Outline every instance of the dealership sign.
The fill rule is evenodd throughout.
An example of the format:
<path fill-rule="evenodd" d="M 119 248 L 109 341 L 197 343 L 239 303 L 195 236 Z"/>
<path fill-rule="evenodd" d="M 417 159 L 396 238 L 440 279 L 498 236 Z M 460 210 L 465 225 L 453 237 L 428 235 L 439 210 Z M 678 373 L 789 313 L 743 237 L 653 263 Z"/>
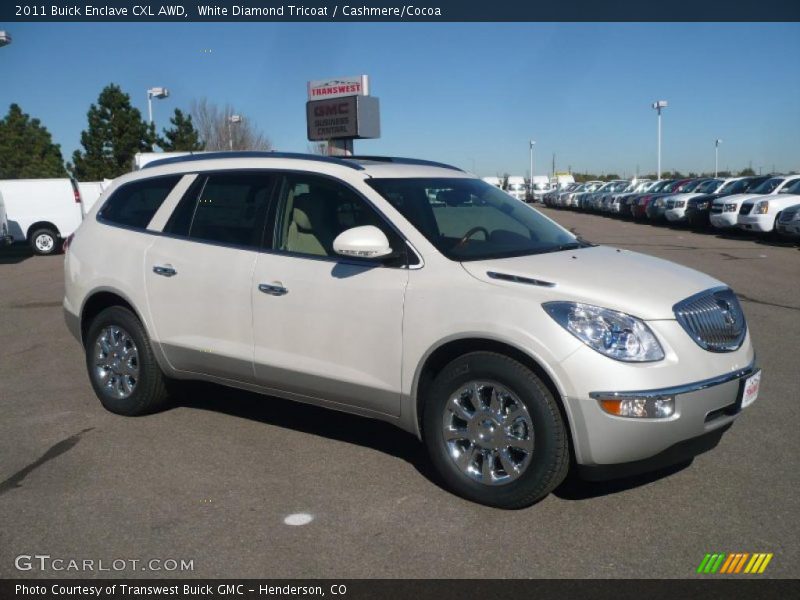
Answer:
<path fill-rule="evenodd" d="M 307 132 L 309 141 L 322 141 L 340 139 L 376 138 L 380 137 L 379 100 L 373 97 L 357 95 L 331 99 L 311 101 L 307 102 Z"/>
<path fill-rule="evenodd" d="M 308 82 L 308 100 L 311 101 L 323 99 L 347 97 L 348 96 L 369 96 L 369 83 L 367 74 L 358 76 L 344 77 L 339 77 Z"/>

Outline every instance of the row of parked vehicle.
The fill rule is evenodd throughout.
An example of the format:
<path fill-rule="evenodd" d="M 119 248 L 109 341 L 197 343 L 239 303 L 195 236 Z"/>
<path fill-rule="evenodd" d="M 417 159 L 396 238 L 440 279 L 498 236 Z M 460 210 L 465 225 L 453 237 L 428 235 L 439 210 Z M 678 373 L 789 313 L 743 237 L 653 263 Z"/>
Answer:
<path fill-rule="evenodd" d="M 800 238 L 800 174 L 742 177 L 710 178 L 706 177 L 662 180 L 634 180 L 592 181 L 571 184 L 561 190 L 554 190 L 544 195 L 543 202 L 547 206 L 610 214 L 633 219 L 687 224 L 694 228 L 740 229 L 761 234 L 774 232 Z"/>

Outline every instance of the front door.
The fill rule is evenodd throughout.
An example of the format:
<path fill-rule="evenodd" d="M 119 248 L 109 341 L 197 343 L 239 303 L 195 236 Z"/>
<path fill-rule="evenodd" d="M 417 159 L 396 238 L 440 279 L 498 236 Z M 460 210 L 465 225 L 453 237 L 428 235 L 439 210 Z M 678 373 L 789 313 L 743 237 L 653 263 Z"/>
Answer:
<path fill-rule="evenodd" d="M 295 394 L 391 415 L 399 415 L 401 380 L 403 302 L 408 277 L 404 241 L 364 198 L 342 183 L 316 175 L 287 174 L 283 181 L 266 251 L 257 257 L 252 286 L 255 376 L 260 384 Z M 379 226 L 402 256 L 387 262 L 358 261 L 337 256 L 333 251 L 333 239 L 345 229 L 366 224 Z"/>

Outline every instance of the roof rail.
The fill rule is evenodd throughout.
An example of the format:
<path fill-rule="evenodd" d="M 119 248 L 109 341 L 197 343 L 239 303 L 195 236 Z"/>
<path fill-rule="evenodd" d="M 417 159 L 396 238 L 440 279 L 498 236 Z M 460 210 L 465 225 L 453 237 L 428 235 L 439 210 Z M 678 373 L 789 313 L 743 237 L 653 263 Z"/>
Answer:
<path fill-rule="evenodd" d="M 141 168 L 145 169 L 158 166 L 203 160 L 209 160 L 231 158 L 278 158 L 297 159 L 335 164 L 357 170 L 365 170 L 362 166 L 354 162 L 350 162 L 338 157 L 333 157 L 300 153 L 261 151 L 221 151 L 219 152 L 203 152 L 182 156 L 160 159 L 149 162 Z"/>
<path fill-rule="evenodd" d="M 365 155 L 354 155 L 343 157 L 346 160 L 366 160 L 378 162 L 424 166 L 440 167 L 464 172 L 463 169 L 447 164 L 439 162 L 420 159 L 397 157 Z"/>

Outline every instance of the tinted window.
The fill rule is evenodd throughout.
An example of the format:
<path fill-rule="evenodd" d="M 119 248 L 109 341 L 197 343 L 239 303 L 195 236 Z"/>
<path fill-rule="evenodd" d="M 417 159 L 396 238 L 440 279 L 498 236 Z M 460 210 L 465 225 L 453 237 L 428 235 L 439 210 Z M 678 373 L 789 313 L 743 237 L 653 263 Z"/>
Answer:
<path fill-rule="evenodd" d="M 143 229 L 147 226 L 173 188 L 181 178 L 181 174 L 173 176 L 142 180 L 129 183 L 124 185 L 114 192 L 99 212 L 99 216 L 105 221 L 124 226 Z"/>
<path fill-rule="evenodd" d="M 200 176 L 181 201 L 163 230 L 174 235 L 187 236 L 192 239 L 246 247 L 256 247 L 260 245 L 264 228 L 264 221 L 274 180 L 273 176 L 262 173 L 245 172 L 241 173 L 218 173 L 207 176 Z"/>
<path fill-rule="evenodd" d="M 401 264 L 405 264 L 405 243 L 396 231 L 390 227 L 378 212 L 352 189 L 330 179 L 311 175 L 286 175 L 276 220 L 277 225 L 273 247 L 277 250 L 314 256 L 339 257 L 333 250 L 333 241 L 341 232 L 354 227 L 373 225 L 382 230 L 389 240 L 392 249 L 402 254 Z M 484 184 L 493 189 L 502 194 L 495 186 Z"/>
<path fill-rule="evenodd" d="M 778 177 L 776 178 L 772 178 L 765 181 L 761 184 L 750 191 L 751 193 L 764 195 L 771 194 L 779 185 L 783 183 L 784 178 Z"/>
<path fill-rule="evenodd" d="M 453 260 L 478 260 L 496 257 L 517 256 L 554 251 L 583 246 L 575 237 L 524 203 L 517 202 L 495 188 L 479 180 L 470 178 L 400 179 L 372 179 L 366 181 L 400 212 L 443 254 Z M 431 190 L 436 190 L 436 201 L 431 198 Z"/>

